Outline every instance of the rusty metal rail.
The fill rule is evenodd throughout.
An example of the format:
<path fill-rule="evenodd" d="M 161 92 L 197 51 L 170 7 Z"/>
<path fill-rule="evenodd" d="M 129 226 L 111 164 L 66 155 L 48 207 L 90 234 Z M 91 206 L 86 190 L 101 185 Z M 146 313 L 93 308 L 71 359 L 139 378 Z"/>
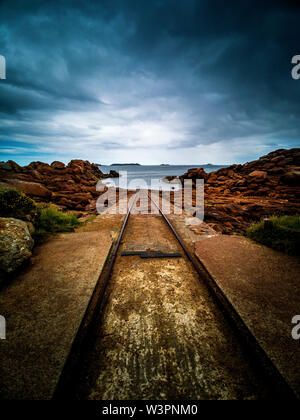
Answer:
<path fill-rule="evenodd" d="M 196 261 L 196 260 L 188 249 L 185 245 L 173 226 L 167 217 L 159 206 L 152 198 L 148 192 L 148 194 L 149 199 L 154 203 L 154 204 L 157 208 L 159 212 L 168 225 L 174 235 L 175 236 L 186 255 L 193 265 L 193 266 L 199 275 L 199 276 L 203 276 L 203 270 L 199 269 L 199 265 Z"/>
<path fill-rule="evenodd" d="M 136 201 L 136 196 L 133 196 L 132 202 L 128 210 L 125 218 L 120 232 L 115 246 L 111 257 L 103 283 L 98 297 L 98 301 L 101 302 L 103 299 L 110 278 L 112 273 L 113 268 L 119 248 L 123 235 L 124 232 L 131 212 L 132 208 Z"/>

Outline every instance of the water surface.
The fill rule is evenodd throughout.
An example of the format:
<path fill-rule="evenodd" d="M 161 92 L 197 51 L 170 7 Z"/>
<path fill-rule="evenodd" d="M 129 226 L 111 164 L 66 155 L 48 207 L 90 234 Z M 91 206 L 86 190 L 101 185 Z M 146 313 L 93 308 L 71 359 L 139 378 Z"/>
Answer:
<path fill-rule="evenodd" d="M 167 176 L 179 176 L 184 174 L 189 168 L 198 168 L 202 167 L 207 173 L 214 171 L 226 166 L 227 165 L 211 165 L 192 164 L 188 165 L 132 165 L 125 165 L 103 166 L 105 165 L 98 166 L 103 173 L 109 173 L 110 170 L 114 170 L 118 172 L 122 172 L 122 176 L 119 178 L 109 178 L 102 181 L 108 186 L 114 186 L 127 189 L 146 188 L 168 190 L 177 189 L 178 185 L 166 182 L 163 179 Z"/>

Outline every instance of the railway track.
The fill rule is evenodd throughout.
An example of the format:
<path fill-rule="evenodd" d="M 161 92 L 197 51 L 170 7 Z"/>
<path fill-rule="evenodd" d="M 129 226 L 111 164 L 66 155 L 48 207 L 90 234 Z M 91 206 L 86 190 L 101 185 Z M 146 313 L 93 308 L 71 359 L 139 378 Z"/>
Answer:
<path fill-rule="evenodd" d="M 157 203 L 145 193 L 138 212 L 133 212 L 137 197 L 132 198 L 116 243 L 100 279 L 63 374 L 56 394 L 57 398 L 94 399 L 254 399 L 274 398 L 277 389 L 245 346 L 217 302 L 215 294 L 206 286 L 205 273 Z M 158 214 L 146 214 L 151 204 L 156 207 Z"/>

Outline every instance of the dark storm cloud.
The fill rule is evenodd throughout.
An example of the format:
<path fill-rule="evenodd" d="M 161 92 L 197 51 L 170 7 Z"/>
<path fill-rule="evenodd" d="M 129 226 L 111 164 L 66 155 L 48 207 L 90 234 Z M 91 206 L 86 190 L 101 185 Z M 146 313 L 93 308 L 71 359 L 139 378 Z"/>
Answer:
<path fill-rule="evenodd" d="M 271 2 L 245 1 L 187 0 L 179 2 L 174 0 L 157 0 L 146 2 L 138 0 L 58 1 L 2 1 L 0 8 L 0 53 L 7 59 L 7 80 L 0 80 L 0 140 L 2 149 L 21 156 L 27 144 L 37 154 L 60 154 L 62 158 L 77 157 L 95 158 L 95 154 L 102 150 L 100 159 L 116 160 L 118 149 L 121 153 L 134 153 L 138 160 L 152 162 L 165 153 L 165 160 L 194 162 L 197 151 L 205 159 L 222 162 L 254 157 L 278 147 L 299 147 L 300 121 L 299 106 L 300 82 L 291 78 L 291 57 L 300 53 L 299 3 L 291 1 L 275 1 Z M 15 145 L 19 142 L 23 143 L 20 149 Z M 10 140 L 12 145 L 10 150 L 7 145 Z"/>

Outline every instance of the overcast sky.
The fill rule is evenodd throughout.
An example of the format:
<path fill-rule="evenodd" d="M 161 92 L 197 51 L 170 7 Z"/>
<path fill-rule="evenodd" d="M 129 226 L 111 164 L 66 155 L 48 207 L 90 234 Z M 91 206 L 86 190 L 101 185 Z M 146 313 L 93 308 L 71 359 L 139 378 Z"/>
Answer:
<path fill-rule="evenodd" d="M 50 162 L 57 159 L 66 162 L 73 158 L 80 158 L 103 164 L 118 162 L 193 164 L 210 163 L 224 164 L 251 160 L 279 148 L 300 147 L 300 80 L 291 79 L 292 57 L 300 52 L 300 1 L 208 0 L 135 0 L 59 1 L 3 0 L 0 6 L 0 55 L 5 56 L 7 64 L 7 80 L 0 80 L 0 160 L 12 159 L 23 165 L 35 159 Z"/>

